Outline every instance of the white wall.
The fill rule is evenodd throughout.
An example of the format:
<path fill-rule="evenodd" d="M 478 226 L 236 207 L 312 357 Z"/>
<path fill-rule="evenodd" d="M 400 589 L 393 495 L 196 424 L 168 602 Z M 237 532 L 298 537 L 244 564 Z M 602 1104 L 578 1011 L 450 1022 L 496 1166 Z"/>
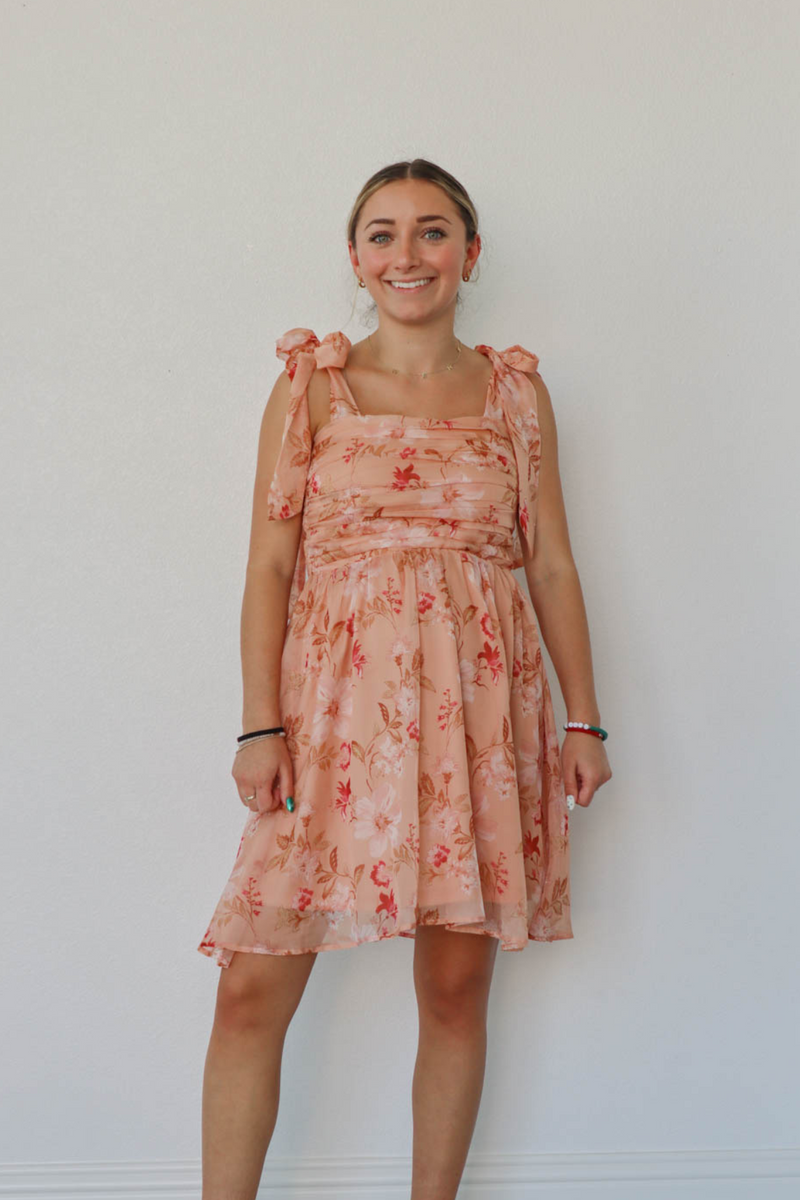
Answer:
<path fill-rule="evenodd" d="M 219 968 L 195 950 L 232 865 L 244 817 L 229 771 L 241 714 L 238 635 L 258 422 L 279 363 L 274 338 L 297 324 L 361 339 L 370 328 L 349 316 L 354 287 L 343 225 L 357 189 L 378 166 L 415 154 L 438 161 L 463 181 L 478 205 L 485 250 L 456 330 L 465 341 L 534 349 L 554 401 L 572 541 L 589 612 L 599 701 L 614 778 L 572 822 L 573 940 L 498 956 L 491 1000 L 489 1062 L 473 1153 L 778 1148 L 797 1145 L 797 453 L 798 449 L 798 5 L 723 0 L 405 4 L 264 2 L 39 0 L 2 5 L 3 287 L 4 741 L 4 1076 L 13 1101 L 2 1120 L 2 1161 L 199 1160 L 201 1079 Z M 320 954 L 287 1041 L 279 1120 L 270 1155 L 408 1155 L 411 1143 L 410 1081 L 417 1040 L 409 939 Z M 559 728 L 565 714 L 549 659 Z"/>

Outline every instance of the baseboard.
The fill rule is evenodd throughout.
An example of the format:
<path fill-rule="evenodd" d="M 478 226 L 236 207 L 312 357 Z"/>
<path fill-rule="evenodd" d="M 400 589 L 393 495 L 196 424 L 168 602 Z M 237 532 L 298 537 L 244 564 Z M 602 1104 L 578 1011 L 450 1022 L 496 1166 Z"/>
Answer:
<path fill-rule="evenodd" d="M 689 1200 L 796 1200 L 800 1195 L 800 1148 L 754 1149 L 728 1150 L 539 1154 L 470 1154 L 458 1194 L 460 1200 Z M 151 1162 L 11 1163 L 0 1165 L 0 1197 L 31 1200 L 201 1200 L 201 1168 L 197 1160 Z M 331 1156 L 299 1160 L 267 1156 L 258 1200 L 409 1200 L 411 1167 L 409 1157 Z"/>

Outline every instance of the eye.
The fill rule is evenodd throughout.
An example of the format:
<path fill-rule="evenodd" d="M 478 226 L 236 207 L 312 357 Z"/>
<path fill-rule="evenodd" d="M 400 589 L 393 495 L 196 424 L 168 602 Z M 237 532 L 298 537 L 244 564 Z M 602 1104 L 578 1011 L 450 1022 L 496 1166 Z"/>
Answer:
<path fill-rule="evenodd" d="M 441 236 L 435 238 L 425 240 L 440 240 L 446 236 L 445 231 L 437 227 L 430 227 L 424 231 L 424 235 L 431 233 L 435 233 Z M 378 238 L 389 237 L 389 234 L 385 232 L 378 232 L 370 236 L 369 241 L 378 244 L 384 244 L 378 242 Z"/>

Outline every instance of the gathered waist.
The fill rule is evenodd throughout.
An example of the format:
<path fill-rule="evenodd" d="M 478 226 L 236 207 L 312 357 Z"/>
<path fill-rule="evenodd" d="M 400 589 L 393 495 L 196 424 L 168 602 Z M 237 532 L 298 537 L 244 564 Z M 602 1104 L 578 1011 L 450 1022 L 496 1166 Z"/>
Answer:
<path fill-rule="evenodd" d="M 344 574 L 380 556 L 390 556 L 401 565 L 412 565 L 436 559 L 443 555 L 459 555 L 462 560 L 471 562 L 479 567 L 488 566 L 505 571 L 512 572 L 522 565 L 521 557 L 516 563 L 506 546 L 482 546 L 479 550 L 457 545 L 445 545 L 439 541 L 431 545 L 423 544 L 378 546 L 345 552 L 330 550 L 319 552 L 307 551 L 306 569 L 309 576 L 323 575 L 338 569 Z"/>

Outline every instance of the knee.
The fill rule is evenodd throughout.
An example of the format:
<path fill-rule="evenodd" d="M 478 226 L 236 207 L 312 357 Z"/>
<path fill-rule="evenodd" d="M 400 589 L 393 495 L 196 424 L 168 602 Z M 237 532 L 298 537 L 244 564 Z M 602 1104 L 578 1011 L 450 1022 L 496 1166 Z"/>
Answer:
<path fill-rule="evenodd" d="M 485 971 L 472 970 L 452 973 L 444 971 L 428 972 L 416 981 L 416 991 L 421 1016 L 438 1021 L 453 1029 L 463 1027 L 471 1029 L 485 1021 L 488 1001 L 489 980 Z"/>
<path fill-rule="evenodd" d="M 229 968 L 221 972 L 217 994 L 214 1021 L 216 1028 L 223 1032 L 239 1033 L 276 1031 L 285 1033 L 294 1010 L 288 1003 L 287 998 L 274 987 L 253 980 L 232 975 Z"/>

